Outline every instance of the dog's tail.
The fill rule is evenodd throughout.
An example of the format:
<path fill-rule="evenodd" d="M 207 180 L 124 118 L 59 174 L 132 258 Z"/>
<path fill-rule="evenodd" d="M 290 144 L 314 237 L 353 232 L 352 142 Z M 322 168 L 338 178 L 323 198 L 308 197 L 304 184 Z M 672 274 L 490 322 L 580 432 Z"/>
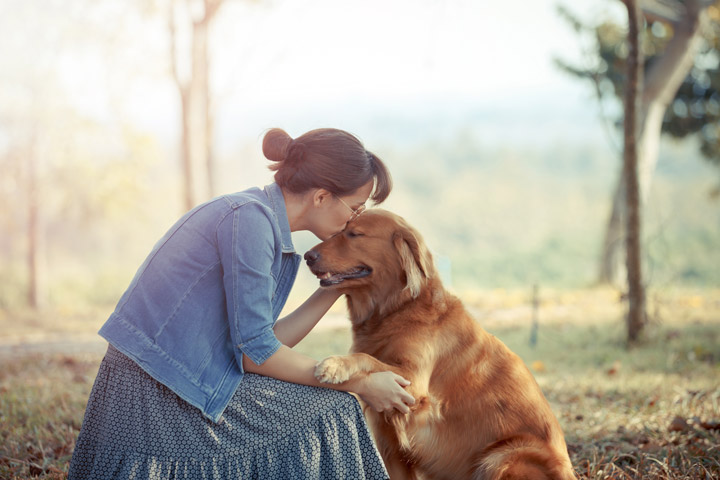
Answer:
<path fill-rule="evenodd" d="M 520 436 L 496 442 L 485 449 L 478 463 L 475 478 L 491 480 L 575 480 L 576 478 L 566 453 L 556 453 L 547 442 L 528 436 Z"/>

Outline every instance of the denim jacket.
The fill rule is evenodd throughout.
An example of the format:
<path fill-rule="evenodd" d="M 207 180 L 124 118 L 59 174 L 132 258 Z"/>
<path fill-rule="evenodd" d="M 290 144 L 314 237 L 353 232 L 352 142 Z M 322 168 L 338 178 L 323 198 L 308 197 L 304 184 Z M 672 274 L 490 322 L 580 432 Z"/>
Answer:
<path fill-rule="evenodd" d="M 300 260 L 294 249 L 282 191 L 274 182 L 262 189 L 254 188 L 216 198 L 189 211 L 160 239 L 139 269 L 114 311 L 98 333 L 110 343 L 141 366 L 146 372 L 198 409 L 216 423 L 243 379 L 242 354 L 247 355 L 255 364 L 261 364 L 281 346 L 272 330 L 296 277 Z"/>

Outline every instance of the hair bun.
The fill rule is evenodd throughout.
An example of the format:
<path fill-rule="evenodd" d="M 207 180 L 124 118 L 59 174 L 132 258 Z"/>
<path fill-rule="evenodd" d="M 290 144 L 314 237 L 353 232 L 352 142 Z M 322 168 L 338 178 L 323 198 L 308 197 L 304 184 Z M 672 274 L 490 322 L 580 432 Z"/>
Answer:
<path fill-rule="evenodd" d="M 293 140 L 285 131 L 279 128 L 271 128 L 265 135 L 263 139 L 262 150 L 265 157 L 270 160 L 278 162 L 283 162 L 286 158 L 290 145 Z"/>

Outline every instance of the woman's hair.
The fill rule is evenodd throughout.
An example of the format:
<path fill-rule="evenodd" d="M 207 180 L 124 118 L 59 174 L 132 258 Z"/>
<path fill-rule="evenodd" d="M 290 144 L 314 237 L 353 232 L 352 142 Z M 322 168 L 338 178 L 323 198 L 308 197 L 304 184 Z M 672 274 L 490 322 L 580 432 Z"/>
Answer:
<path fill-rule="evenodd" d="M 294 193 L 303 193 L 314 188 L 322 188 L 339 196 L 350 194 L 374 179 L 374 188 L 371 198 L 377 205 L 386 199 L 392 188 L 392 182 L 390 174 L 383 162 L 372 153 L 366 150 L 358 138 L 340 129 L 323 128 L 310 131 L 293 140 L 283 129 L 273 128 L 265 134 L 262 147 L 264 156 L 274 162 L 269 168 L 275 171 L 274 180 L 280 187 Z"/>

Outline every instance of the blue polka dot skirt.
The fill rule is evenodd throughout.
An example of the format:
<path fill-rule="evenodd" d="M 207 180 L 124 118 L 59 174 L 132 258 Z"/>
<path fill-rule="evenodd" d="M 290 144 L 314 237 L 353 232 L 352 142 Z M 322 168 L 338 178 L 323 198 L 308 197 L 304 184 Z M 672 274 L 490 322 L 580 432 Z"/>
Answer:
<path fill-rule="evenodd" d="M 247 373 L 219 422 L 213 423 L 169 389 L 151 377 L 134 362 L 111 346 L 102 362 L 90 396 L 83 423 L 69 469 L 68 480 L 182 479 L 387 479 L 388 475 L 372 439 L 358 402 L 352 395 L 328 389 L 300 385 Z"/>

